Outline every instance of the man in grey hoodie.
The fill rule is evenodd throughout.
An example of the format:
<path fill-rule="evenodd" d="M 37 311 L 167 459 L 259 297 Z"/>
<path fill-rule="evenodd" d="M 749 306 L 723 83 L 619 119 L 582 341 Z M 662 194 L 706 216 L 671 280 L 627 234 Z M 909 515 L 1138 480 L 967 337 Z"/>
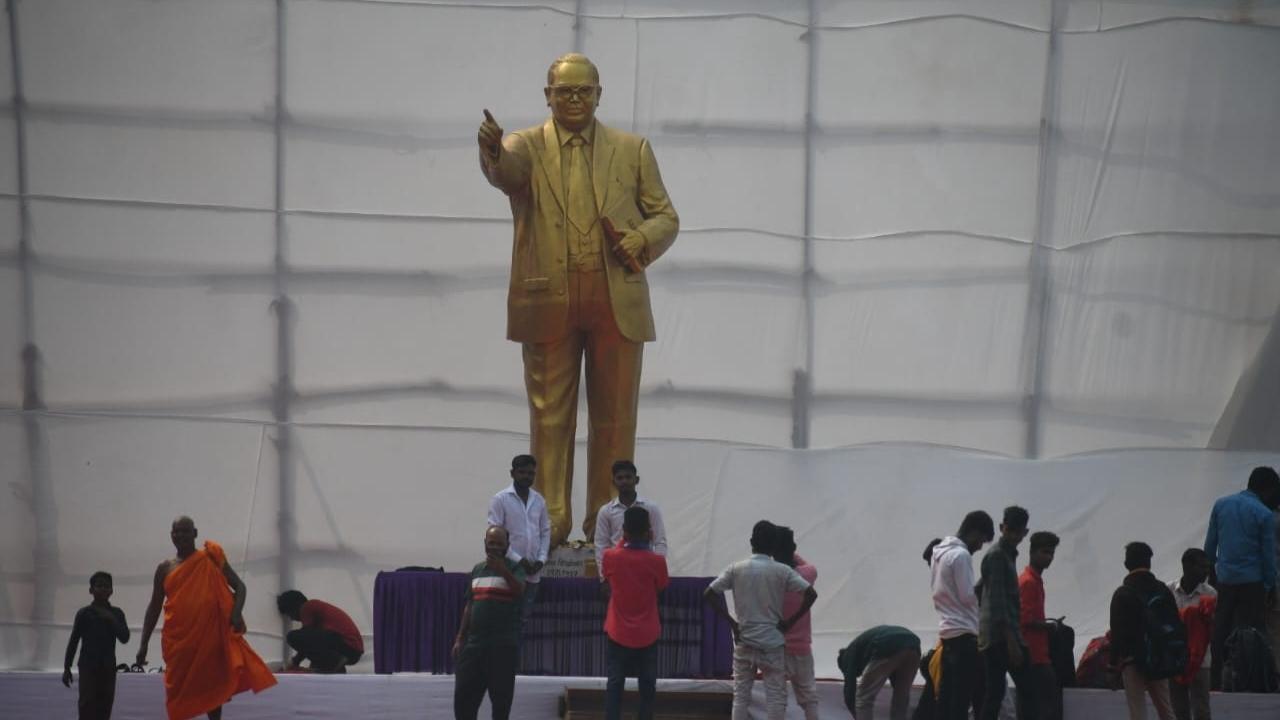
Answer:
<path fill-rule="evenodd" d="M 988 513 L 978 510 L 966 515 L 956 535 L 945 538 L 934 547 L 931 564 L 931 584 L 934 606 L 939 615 L 939 636 L 941 640 L 942 666 L 937 712 L 938 720 L 966 720 L 971 706 L 976 710 L 980 707 L 982 684 L 980 672 L 981 664 L 978 650 L 979 612 L 978 596 L 975 591 L 972 555 L 995 537 L 994 522 Z"/>

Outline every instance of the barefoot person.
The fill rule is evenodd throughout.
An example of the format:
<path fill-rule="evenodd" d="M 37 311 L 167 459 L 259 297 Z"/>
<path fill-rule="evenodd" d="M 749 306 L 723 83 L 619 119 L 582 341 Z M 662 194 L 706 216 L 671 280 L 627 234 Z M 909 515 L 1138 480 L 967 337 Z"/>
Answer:
<path fill-rule="evenodd" d="M 202 551 L 195 548 L 198 532 L 191 517 L 181 516 L 172 523 L 171 538 L 177 552 L 176 557 L 162 561 L 155 572 L 152 596 L 145 615 L 137 663 L 146 665 L 149 641 L 163 608 L 165 620 L 162 630 L 162 650 L 167 713 L 170 720 L 186 720 L 204 713 L 211 720 L 222 718 L 221 706 L 234 695 L 247 690 L 259 692 L 276 684 L 275 677 L 243 638 L 245 627 L 242 614 L 246 593 L 244 583 L 228 563 L 221 545 L 207 540 Z"/>

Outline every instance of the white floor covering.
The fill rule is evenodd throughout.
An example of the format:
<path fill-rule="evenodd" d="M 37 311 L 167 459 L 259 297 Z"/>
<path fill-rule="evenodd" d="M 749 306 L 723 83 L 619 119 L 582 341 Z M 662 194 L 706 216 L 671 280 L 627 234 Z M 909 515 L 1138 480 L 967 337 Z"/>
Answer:
<path fill-rule="evenodd" d="M 329 676 L 281 675 L 279 685 L 259 695 L 239 695 L 224 711 L 224 720 L 270 720 L 359 718 L 372 719 L 446 719 L 452 717 L 453 676 L 406 674 Z M 0 673 L 0 720 L 65 720 L 76 717 L 76 690 L 62 687 L 58 673 Z M 557 717 L 558 699 L 566 686 L 604 688 L 603 678 L 519 677 L 512 720 L 550 720 Z M 163 689 L 158 675 L 120 675 L 113 720 L 164 720 Z M 1126 716 L 1122 693 L 1090 690 L 1069 690 L 1066 697 L 1067 720 L 1123 720 Z M 1277 720 L 1280 716 L 1280 695 L 1213 695 L 1214 720 Z M 837 682 L 820 682 L 821 718 L 849 718 L 842 702 L 842 685 Z M 729 681 L 662 680 L 659 691 L 732 691 Z M 762 686 L 757 682 L 751 717 L 764 718 Z M 888 687 L 880 695 L 876 718 L 887 718 Z M 791 702 L 787 718 L 803 719 L 803 712 Z M 479 717 L 489 718 L 487 702 Z"/>

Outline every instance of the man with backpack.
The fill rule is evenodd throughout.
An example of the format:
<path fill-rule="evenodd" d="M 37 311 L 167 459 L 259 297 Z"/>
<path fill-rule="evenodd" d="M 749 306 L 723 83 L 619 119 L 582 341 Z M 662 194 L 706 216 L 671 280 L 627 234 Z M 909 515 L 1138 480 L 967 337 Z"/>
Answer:
<path fill-rule="evenodd" d="M 1187 653 L 1185 629 L 1178 615 L 1176 602 L 1170 590 L 1154 576 L 1150 570 L 1153 550 L 1144 542 L 1131 542 L 1125 546 L 1125 567 L 1129 572 L 1122 584 L 1113 595 L 1110 606 L 1111 657 L 1113 665 L 1120 668 L 1131 720 L 1146 720 L 1145 695 L 1149 695 L 1160 720 L 1174 720 L 1167 679 L 1183 671 L 1187 662 Z"/>
<path fill-rule="evenodd" d="M 1251 471 L 1246 490 L 1220 498 L 1215 502 L 1210 516 L 1204 549 L 1215 569 L 1218 598 L 1212 645 L 1211 680 L 1213 689 L 1223 689 L 1223 667 L 1228 658 L 1227 641 L 1234 631 L 1244 628 L 1254 628 L 1261 634 L 1265 629 L 1266 608 L 1275 601 L 1277 569 L 1275 508 L 1280 502 L 1280 477 L 1274 468 L 1259 466 Z"/>

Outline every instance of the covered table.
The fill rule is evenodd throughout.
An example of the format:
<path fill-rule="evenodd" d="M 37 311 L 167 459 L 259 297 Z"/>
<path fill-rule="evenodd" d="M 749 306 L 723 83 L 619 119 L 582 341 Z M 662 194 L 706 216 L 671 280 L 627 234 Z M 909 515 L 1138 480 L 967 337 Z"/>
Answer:
<path fill-rule="evenodd" d="M 422 571 L 379 572 L 374 589 L 374 653 L 376 673 L 413 672 L 452 673 L 451 648 L 463 614 L 468 574 Z M 603 627 L 606 605 L 599 595 L 599 581 L 592 578 L 544 578 L 523 636 L 520 672 L 527 675 L 590 676 L 606 676 L 606 638 Z M 730 627 L 702 601 L 702 594 L 712 578 L 675 577 L 660 600 L 662 634 L 659 640 L 658 675 L 664 678 L 726 678 L 732 675 L 732 639 Z"/>

